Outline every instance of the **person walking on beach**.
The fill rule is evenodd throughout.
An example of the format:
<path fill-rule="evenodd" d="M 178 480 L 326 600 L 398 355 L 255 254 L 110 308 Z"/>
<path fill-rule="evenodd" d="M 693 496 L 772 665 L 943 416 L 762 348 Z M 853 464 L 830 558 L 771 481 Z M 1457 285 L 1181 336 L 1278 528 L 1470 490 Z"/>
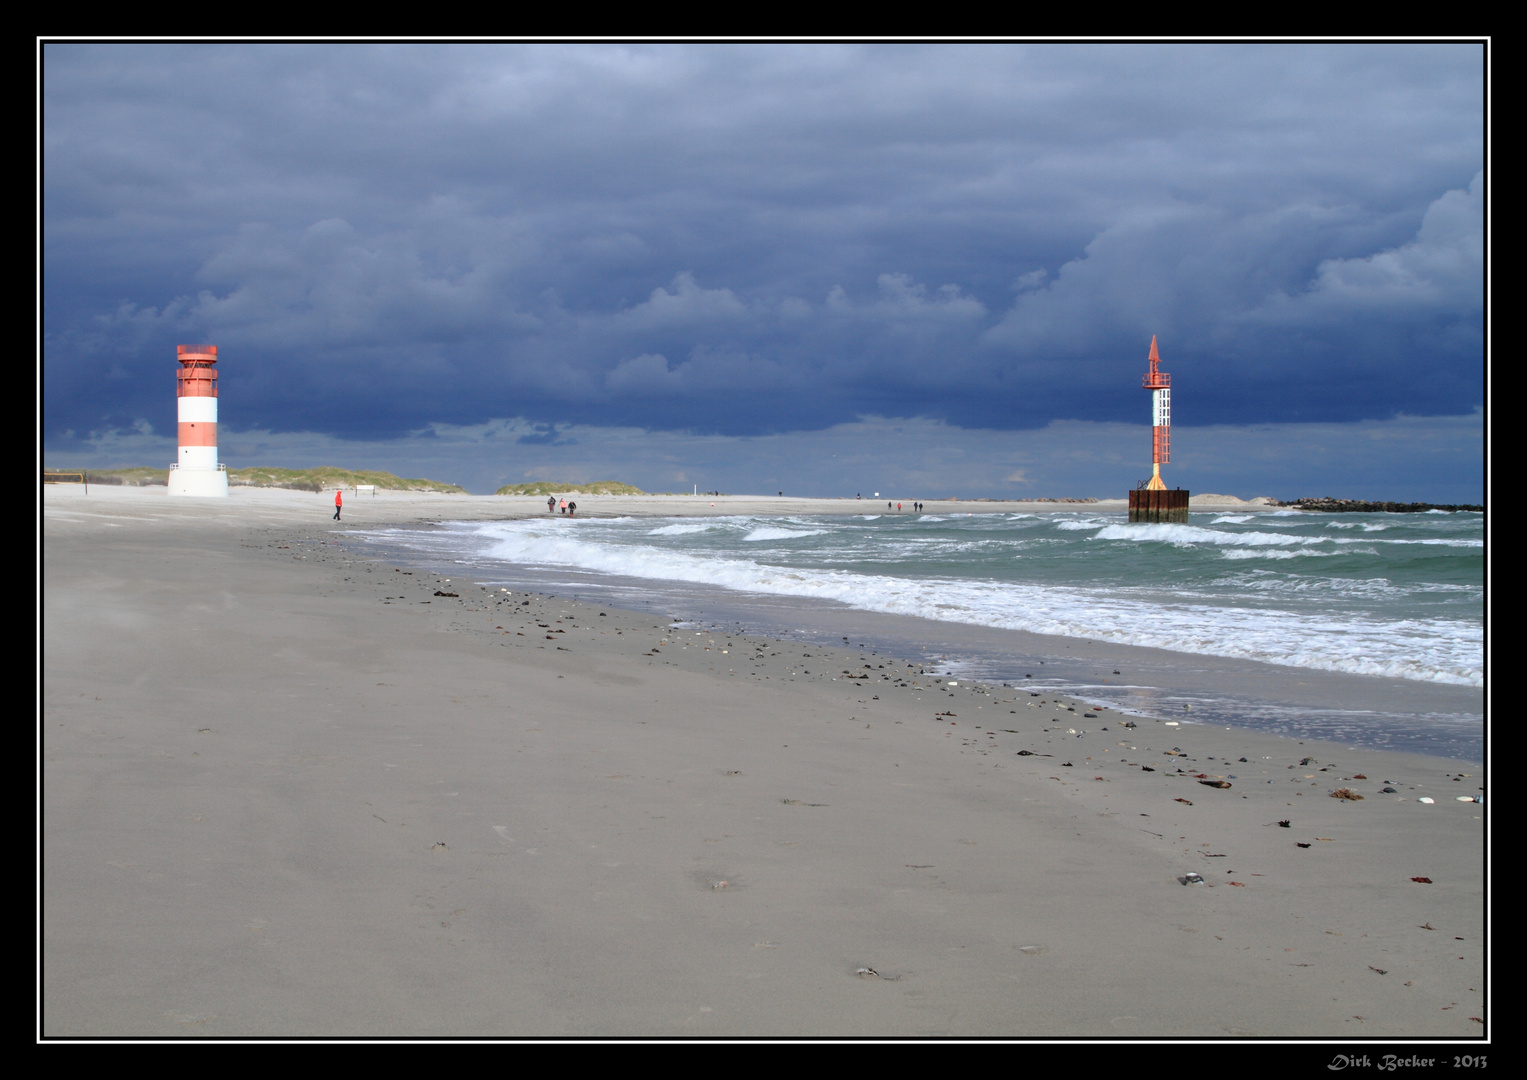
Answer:
<path fill-rule="evenodd" d="M 568 516 L 575 516 L 576 506 L 576 502 L 568 502 Z"/>
<path fill-rule="evenodd" d="M 335 509 L 333 520 L 337 521 L 341 520 L 342 496 L 342 489 L 337 488 L 334 501 Z"/>
<path fill-rule="evenodd" d="M 554 513 L 556 509 L 556 499 L 554 495 L 548 497 L 548 513 Z"/>
<path fill-rule="evenodd" d="M 561 513 L 565 515 L 567 511 L 567 501 L 565 498 L 560 501 L 560 507 Z"/>

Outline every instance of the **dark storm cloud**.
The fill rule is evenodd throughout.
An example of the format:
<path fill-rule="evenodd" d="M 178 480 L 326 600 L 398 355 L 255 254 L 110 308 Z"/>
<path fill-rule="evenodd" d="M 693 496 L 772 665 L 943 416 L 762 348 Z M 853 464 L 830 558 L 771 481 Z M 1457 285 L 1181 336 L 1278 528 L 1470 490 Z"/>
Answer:
<path fill-rule="evenodd" d="M 474 425 L 496 418 L 742 434 L 824 428 L 862 415 L 925 417 L 971 428 L 1039 428 L 1054 420 L 1139 421 L 1145 408 L 1137 379 L 1154 332 L 1179 388 L 1179 423 L 1338 421 L 1469 412 L 1483 400 L 1482 51 L 1477 45 L 979 46 L 397 46 L 57 44 L 43 49 L 45 434 L 171 426 L 173 345 L 205 339 L 223 350 L 226 426 L 379 439 L 435 424 Z"/>

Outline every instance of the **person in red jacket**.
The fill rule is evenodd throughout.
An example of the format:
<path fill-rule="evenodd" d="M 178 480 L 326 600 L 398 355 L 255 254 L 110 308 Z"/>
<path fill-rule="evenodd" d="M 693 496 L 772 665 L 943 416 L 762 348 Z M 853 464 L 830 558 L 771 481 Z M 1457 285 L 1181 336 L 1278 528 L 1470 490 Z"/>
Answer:
<path fill-rule="evenodd" d="M 337 488 L 334 501 L 335 509 L 333 520 L 339 521 L 342 507 L 342 490 Z"/>

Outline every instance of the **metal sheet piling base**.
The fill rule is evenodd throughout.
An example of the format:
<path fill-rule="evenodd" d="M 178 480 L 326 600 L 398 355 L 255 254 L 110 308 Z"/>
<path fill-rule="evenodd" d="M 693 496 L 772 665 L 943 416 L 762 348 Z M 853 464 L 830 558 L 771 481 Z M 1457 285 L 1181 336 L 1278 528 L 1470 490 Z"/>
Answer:
<path fill-rule="evenodd" d="M 1161 490 L 1135 489 L 1128 492 L 1128 521 L 1133 522 L 1168 522 L 1187 523 L 1188 519 L 1190 492 L 1183 489 Z"/>

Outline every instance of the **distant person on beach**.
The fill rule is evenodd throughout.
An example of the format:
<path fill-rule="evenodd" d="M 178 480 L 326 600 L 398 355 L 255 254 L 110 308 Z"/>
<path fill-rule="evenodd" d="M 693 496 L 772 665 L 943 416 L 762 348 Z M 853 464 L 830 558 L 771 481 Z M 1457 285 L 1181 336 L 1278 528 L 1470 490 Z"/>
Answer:
<path fill-rule="evenodd" d="M 568 502 L 568 516 L 575 516 L 576 506 L 576 502 Z"/>
<path fill-rule="evenodd" d="M 333 520 L 337 521 L 341 520 L 342 496 L 342 490 L 337 488 L 334 501 L 335 509 Z"/>
<path fill-rule="evenodd" d="M 556 509 L 556 499 L 554 495 L 548 497 L 548 513 L 555 513 Z"/>
<path fill-rule="evenodd" d="M 567 511 L 567 501 L 564 497 L 560 503 L 561 513 L 565 515 Z"/>

